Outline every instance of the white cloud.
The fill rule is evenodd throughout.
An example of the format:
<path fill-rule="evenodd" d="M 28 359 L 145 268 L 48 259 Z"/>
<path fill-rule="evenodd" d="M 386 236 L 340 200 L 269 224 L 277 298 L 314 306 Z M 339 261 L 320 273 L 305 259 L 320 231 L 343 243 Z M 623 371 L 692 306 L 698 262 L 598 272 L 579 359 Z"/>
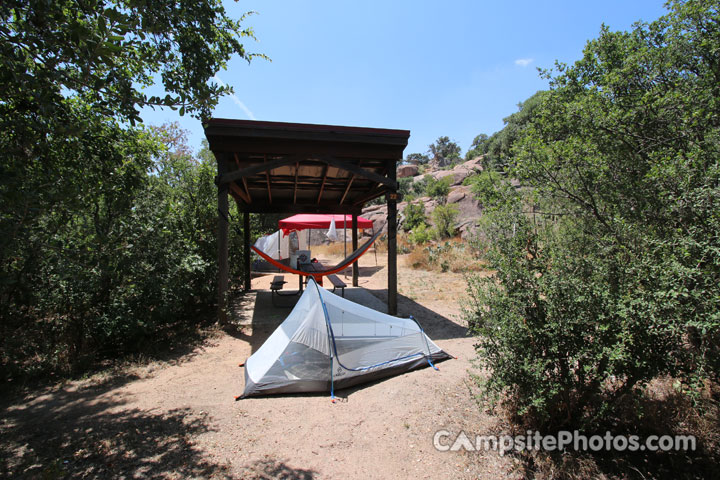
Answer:
<path fill-rule="evenodd" d="M 230 97 L 233 101 L 245 114 L 248 118 L 252 120 L 256 120 L 256 118 L 251 110 L 233 93 L 230 93 Z M 219 76 L 215 75 L 213 78 L 220 86 L 225 87 L 226 85 L 220 78 Z"/>
<path fill-rule="evenodd" d="M 532 63 L 534 59 L 530 58 L 519 58 L 521 59 L 517 59 L 514 61 L 515 65 L 521 66 L 522 67 L 526 67 L 531 63 Z"/>

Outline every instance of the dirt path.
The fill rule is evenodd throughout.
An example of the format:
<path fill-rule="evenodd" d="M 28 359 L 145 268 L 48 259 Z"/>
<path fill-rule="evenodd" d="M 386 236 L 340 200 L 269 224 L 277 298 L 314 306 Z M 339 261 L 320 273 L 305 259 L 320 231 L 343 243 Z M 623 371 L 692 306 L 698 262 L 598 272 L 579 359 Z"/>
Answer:
<path fill-rule="evenodd" d="M 438 371 L 424 369 L 339 392 L 339 402 L 332 404 L 328 395 L 304 395 L 233 400 L 244 389 L 243 370 L 237 366 L 258 347 L 274 327 L 274 316 L 283 317 L 290 310 L 279 308 L 258 313 L 250 297 L 238 302 L 238 312 L 253 310 L 253 322 L 240 324 L 235 333 L 218 332 L 202 346 L 178 356 L 177 360 L 132 368 L 122 373 L 54 386 L 33 396 L 3 401 L 0 425 L 2 438 L 0 476 L 61 478 L 66 475 L 91 478 L 123 477 L 133 478 L 496 478 L 511 470 L 510 460 L 491 453 L 438 452 L 433 446 L 433 435 L 439 429 L 485 433 L 497 428 L 497 420 L 481 411 L 471 396 L 467 372 L 473 355 L 473 339 L 464 335 L 457 298 L 465 292 L 461 275 L 412 271 L 399 265 L 399 315 L 413 314 L 439 346 L 459 358 L 441 363 Z M 363 257 L 361 286 L 383 299 L 387 276 L 383 258 Z M 268 287 L 269 277 L 255 278 L 253 288 Z"/>

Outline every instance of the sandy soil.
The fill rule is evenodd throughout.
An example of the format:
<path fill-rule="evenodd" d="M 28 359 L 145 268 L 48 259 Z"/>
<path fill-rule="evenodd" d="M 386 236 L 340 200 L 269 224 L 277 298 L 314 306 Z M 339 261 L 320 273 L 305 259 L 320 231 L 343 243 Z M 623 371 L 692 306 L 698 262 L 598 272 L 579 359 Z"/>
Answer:
<path fill-rule="evenodd" d="M 431 478 L 496 478 L 514 474 L 513 460 L 492 452 L 470 453 L 440 452 L 433 447 L 433 433 L 442 429 L 487 435 L 502 429 L 498 419 L 479 408 L 470 391 L 474 388 L 468 373 L 475 352 L 461 320 L 459 301 L 465 294 L 462 275 L 416 271 L 405 268 L 399 260 L 399 315 L 414 315 L 440 347 L 459 358 L 439 363 L 439 372 L 427 368 L 338 392 L 338 402 L 333 404 L 328 394 L 284 396 L 235 400 L 244 388 L 243 369 L 237 366 L 256 350 L 289 311 L 290 305 L 272 306 L 268 289 L 271 275 L 253 279 L 254 293 L 236 299 L 234 306 L 235 328 L 214 333 L 200 347 L 179 351 L 172 360 L 147 364 L 47 388 L 29 395 L 2 398 L 0 418 L 1 453 L 0 476 L 59 478 L 69 476 L 91 478 Z M 373 294 L 375 303 L 386 298 L 387 273 L 384 255 L 367 254 L 361 260 L 360 291 L 347 290 L 348 297 Z M 296 287 L 294 278 L 286 288 Z"/>

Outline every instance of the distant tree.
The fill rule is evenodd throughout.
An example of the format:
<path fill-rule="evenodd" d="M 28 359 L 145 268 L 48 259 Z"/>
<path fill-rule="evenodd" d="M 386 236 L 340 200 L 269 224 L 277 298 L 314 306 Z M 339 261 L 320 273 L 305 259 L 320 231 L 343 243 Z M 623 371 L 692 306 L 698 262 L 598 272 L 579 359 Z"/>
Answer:
<path fill-rule="evenodd" d="M 429 152 L 432 157 L 432 162 L 438 167 L 445 167 L 455 162 L 461 158 L 461 148 L 447 136 L 440 136 L 433 144 L 429 145 Z"/>
<path fill-rule="evenodd" d="M 487 153 L 489 149 L 490 145 L 490 137 L 486 134 L 483 133 L 476 136 L 473 141 L 470 148 L 465 156 L 466 160 L 470 160 Z"/>
<path fill-rule="evenodd" d="M 548 91 L 538 91 L 526 100 L 518 104 L 518 111 L 503 119 L 505 127 L 491 136 L 488 140 L 486 144 L 487 149 L 483 164 L 483 168 L 504 171 L 510 166 L 513 153 L 513 148 L 517 140 L 520 138 L 534 116 L 538 107 L 547 95 Z"/>
<path fill-rule="evenodd" d="M 418 165 L 424 165 L 429 163 L 430 159 L 427 155 L 419 153 L 412 153 L 407 155 L 405 159 L 405 163 L 413 164 Z"/>

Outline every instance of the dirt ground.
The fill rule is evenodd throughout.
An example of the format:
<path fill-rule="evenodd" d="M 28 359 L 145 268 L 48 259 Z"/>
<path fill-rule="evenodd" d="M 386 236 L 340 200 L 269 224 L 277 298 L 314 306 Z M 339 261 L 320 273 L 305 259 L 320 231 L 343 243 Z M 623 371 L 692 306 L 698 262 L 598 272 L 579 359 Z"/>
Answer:
<path fill-rule="evenodd" d="M 465 294 L 465 284 L 460 274 L 409 270 L 399 258 L 399 316 L 413 315 L 439 346 L 458 358 L 440 363 L 438 371 L 426 368 L 338 392 L 338 402 L 332 403 L 328 394 L 280 396 L 234 400 L 244 389 L 244 370 L 237 366 L 259 347 L 290 310 L 293 297 L 286 297 L 273 307 L 268 290 L 271 275 L 253 279 L 253 293 L 235 299 L 232 329 L 214 332 L 200 347 L 181 349 L 168 361 L 154 361 L 50 387 L 24 395 L 4 395 L 0 402 L 0 477 L 35 478 L 295 478 L 303 479 L 366 478 L 494 478 L 517 475 L 512 459 L 493 452 L 439 452 L 433 446 L 433 435 L 439 430 L 487 435 L 502 430 L 499 420 L 480 409 L 471 392 L 474 387 L 468 373 L 474 353 L 473 344 L 460 318 L 460 300 Z M 346 296 L 382 309 L 386 297 L 387 275 L 385 255 L 368 253 L 361 260 L 360 289 L 347 289 Z M 285 288 L 297 287 L 294 277 Z"/>

